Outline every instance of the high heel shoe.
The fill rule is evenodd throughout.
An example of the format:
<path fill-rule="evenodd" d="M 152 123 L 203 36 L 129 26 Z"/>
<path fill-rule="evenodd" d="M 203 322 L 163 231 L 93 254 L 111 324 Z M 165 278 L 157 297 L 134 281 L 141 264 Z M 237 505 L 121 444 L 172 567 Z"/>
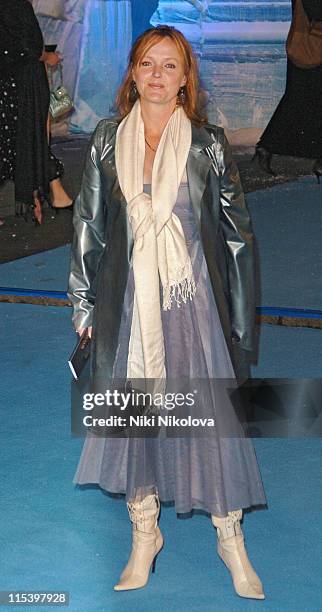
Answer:
<path fill-rule="evenodd" d="M 218 538 L 217 551 L 219 556 L 230 571 L 236 593 L 242 597 L 256 599 L 265 599 L 262 583 L 253 568 L 248 558 L 244 543 L 244 538 L 241 530 L 240 521 L 242 517 L 242 510 L 228 512 L 228 516 L 223 518 L 212 515 L 211 517 L 213 525 L 217 528 L 217 534 Z"/>
<path fill-rule="evenodd" d="M 116 591 L 137 589 L 143 587 L 147 584 L 151 567 L 152 565 L 152 573 L 155 572 L 156 559 L 163 546 L 163 536 L 157 524 L 157 521 L 160 509 L 160 502 L 157 494 L 152 494 L 147 496 L 141 501 L 128 502 L 127 505 L 130 518 L 133 525 L 132 532 L 132 550 L 129 560 L 122 573 L 119 582 L 113 587 Z"/>
<path fill-rule="evenodd" d="M 256 146 L 255 152 L 252 160 L 253 162 L 256 158 L 258 161 L 258 163 L 261 169 L 269 174 L 273 175 L 271 176 L 276 176 L 276 173 L 272 170 L 271 165 L 272 154 L 266 149 L 262 146 Z"/>
<path fill-rule="evenodd" d="M 322 159 L 317 159 L 314 164 L 312 168 L 312 172 L 316 175 L 318 183 L 319 185 L 320 183 L 320 178 L 322 175 Z"/>

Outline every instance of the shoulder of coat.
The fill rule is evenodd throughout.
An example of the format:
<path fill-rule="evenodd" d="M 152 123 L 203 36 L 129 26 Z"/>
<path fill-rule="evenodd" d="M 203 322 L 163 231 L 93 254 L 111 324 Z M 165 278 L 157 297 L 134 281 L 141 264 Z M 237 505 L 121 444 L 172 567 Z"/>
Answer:
<path fill-rule="evenodd" d="M 200 151 L 205 151 L 208 155 L 212 156 L 214 154 L 217 156 L 220 151 L 223 147 L 225 139 L 224 131 L 223 128 L 218 126 L 214 124 L 206 123 L 199 127 L 194 125 L 193 124 L 192 140 L 193 146 L 197 148 Z"/>
<path fill-rule="evenodd" d="M 97 151 L 101 153 L 105 150 L 106 152 L 106 145 L 110 148 L 114 146 L 114 143 L 117 129 L 121 120 L 121 118 L 117 116 L 114 116 L 109 118 L 105 118 L 99 121 L 93 133 L 91 138 L 91 142 L 94 146 Z"/>
<path fill-rule="evenodd" d="M 212 141 L 219 142 L 217 141 L 222 142 L 224 135 L 224 129 L 221 127 L 214 124 L 212 124 L 208 123 L 203 126 L 207 131 Z"/>
<path fill-rule="evenodd" d="M 100 120 L 95 129 L 93 135 L 97 135 L 99 137 L 103 135 L 112 134 L 116 131 L 121 119 L 119 116 L 114 116 Z"/>

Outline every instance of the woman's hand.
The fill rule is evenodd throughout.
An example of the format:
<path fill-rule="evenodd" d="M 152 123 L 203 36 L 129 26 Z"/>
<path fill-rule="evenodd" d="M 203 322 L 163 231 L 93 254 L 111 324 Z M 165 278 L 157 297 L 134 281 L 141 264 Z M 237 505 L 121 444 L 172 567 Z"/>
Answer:
<path fill-rule="evenodd" d="M 91 338 L 92 334 L 92 326 L 90 326 L 89 328 L 88 326 L 87 330 L 89 338 Z M 79 328 L 78 330 L 77 328 L 77 333 L 81 336 L 84 331 L 86 328 Z"/>
<path fill-rule="evenodd" d="M 61 58 L 59 54 L 56 52 L 48 52 L 44 51 L 40 59 L 47 65 L 51 67 L 55 67 L 61 62 Z"/>

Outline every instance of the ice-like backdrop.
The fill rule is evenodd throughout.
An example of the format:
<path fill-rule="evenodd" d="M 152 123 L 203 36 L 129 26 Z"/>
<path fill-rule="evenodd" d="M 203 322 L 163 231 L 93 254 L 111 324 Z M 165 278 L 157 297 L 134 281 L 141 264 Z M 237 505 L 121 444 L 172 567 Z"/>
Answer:
<path fill-rule="evenodd" d="M 77 130 L 89 132 L 93 130 L 99 119 L 115 113 L 115 96 L 125 69 L 132 40 L 131 5 L 129 0 L 87 0 L 83 44 L 80 63 L 79 75 L 76 92 L 76 106 L 77 112 L 72 116 L 71 127 L 73 131 Z"/>
<path fill-rule="evenodd" d="M 150 20 L 153 25 L 164 23 L 175 26 L 185 34 L 192 44 L 199 59 L 202 88 L 208 101 L 207 110 L 210 121 L 225 127 L 232 139 L 243 142 L 254 142 L 267 123 L 280 99 L 285 87 L 286 63 L 285 44 L 291 16 L 291 0 L 159 0 L 158 6 Z M 72 130 L 91 131 L 100 117 L 113 113 L 113 103 L 116 91 L 124 70 L 132 37 L 131 0 L 64 0 L 52 0 L 51 5 L 57 4 L 66 6 L 65 24 L 50 17 L 39 17 L 47 40 L 51 41 L 55 27 L 65 31 L 64 40 L 59 43 L 64 45 L 65 64 L 78 62 L 78 76 L 73 84 L 71 71 L 65 70 L 75 93 L 76 109 L 71 121 Z M 132 2 L 133 13 L 140 10 L 140 2 Z M 48 0 L 34 0 L 39 4 L 44 1 L 48 6 Z M 78 38 L 83 42 L 77 45 Z"/>
<path fill-rule="evenodd" d="M 203 89 L 207 91 L 208 101 L 207 110 L 210 121 L 225 127 L 227 131 L 244 129 L 240 137 L 241 141 L 254 140 L 253 135 L 264 128 L 281 97 L 285 87 L 286 64 L 285 45 L 291 14 L 291 0 L 286 0 L 159 0 L 159 6 L 152 19 L 153 25 L 164 23 L 175 26 L 183 32 L 193 45 L 198 56 Z"/>

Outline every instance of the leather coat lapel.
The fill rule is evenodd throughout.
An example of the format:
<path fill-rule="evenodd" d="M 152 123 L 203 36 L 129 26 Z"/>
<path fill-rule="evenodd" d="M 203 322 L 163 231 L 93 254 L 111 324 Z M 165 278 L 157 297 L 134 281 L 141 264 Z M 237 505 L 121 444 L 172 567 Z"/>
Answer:
<path fill-rule="evenodd" d="M 116 123 L 113 127 L 113 129 L 110 134 L 108 140 L 104 144 L 102 151 L 101 157 L 101 161 L 107 162 L 116 175 L 115 160 L 115 151 L 116 133 L 118 124 Z"/>
<path fill-rule="evenodd" d="M 201 201 L 205 189 L 208 173 L 212 163 L 212 161 L 202 149 L 212 143 L 211 139 L 205 129 L 196 127 L 192 124 L 192 143 L 187 162 L 187 173 L 190 197 L 192 204 L 199 232 L 201 228 Z"/>

